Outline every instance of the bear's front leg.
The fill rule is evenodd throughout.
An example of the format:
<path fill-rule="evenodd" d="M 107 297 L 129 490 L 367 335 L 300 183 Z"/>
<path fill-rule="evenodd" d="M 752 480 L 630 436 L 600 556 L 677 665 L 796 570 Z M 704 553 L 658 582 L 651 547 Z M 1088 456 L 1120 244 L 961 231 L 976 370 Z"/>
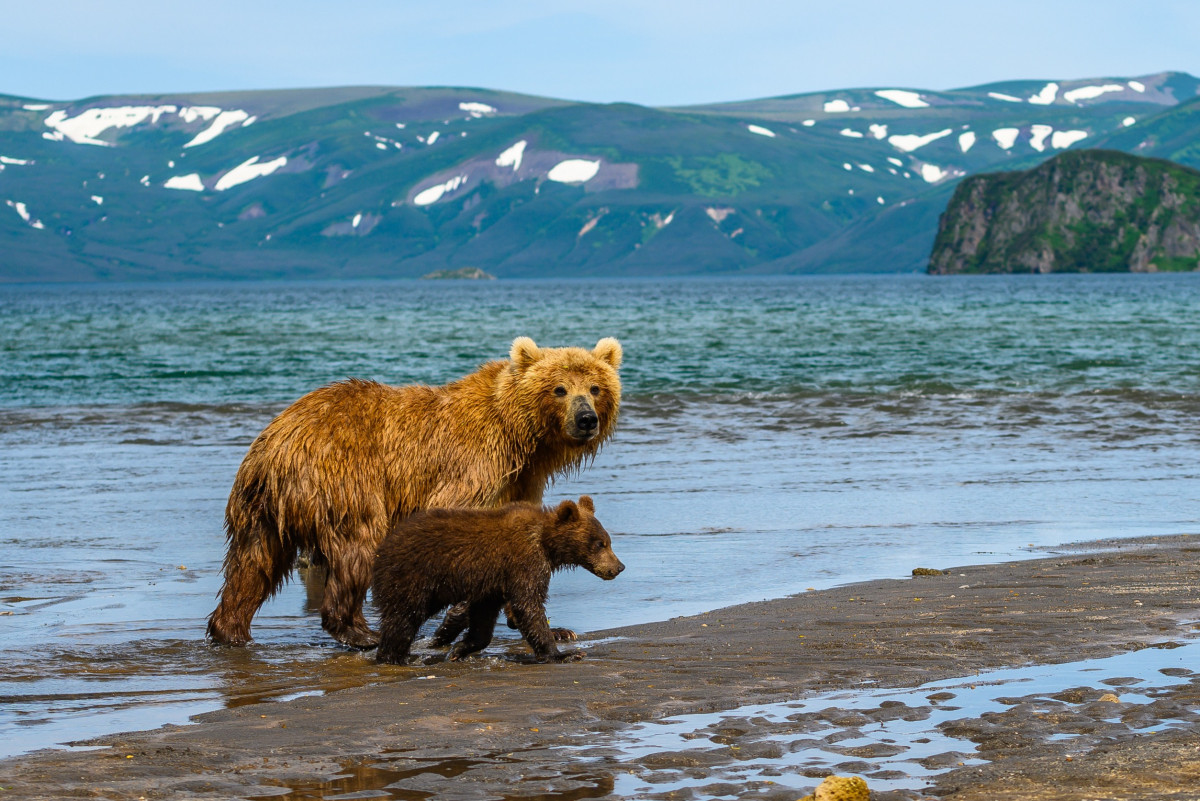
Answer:
<path fill-rule="evenodd" d="M 471 605 L 468 610 L 469 627 L 463 639 L 451 652 L 449 656 L 449 661 L 457 661 L 473 653 L 483 650 L 491 641 L 502 604 L 499 600 L 478 602 Z"/>
<path fill-rule="evenodd" d="M 561 661 L 582 659 L 583 653 L 577 649 L 559 650 L 555 643 L 555 638 L 548 623 L 544 603 L 534 599 L 524 600 L 513 599 L 509 607 L 516 626 L 534 652 L 539 662 Z"/>

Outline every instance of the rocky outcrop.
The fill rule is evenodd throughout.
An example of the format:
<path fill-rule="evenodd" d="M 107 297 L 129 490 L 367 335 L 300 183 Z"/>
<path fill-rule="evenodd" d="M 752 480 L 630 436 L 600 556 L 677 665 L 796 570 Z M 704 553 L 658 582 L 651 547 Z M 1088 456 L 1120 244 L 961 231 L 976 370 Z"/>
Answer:
<path fill-rule="evenodd" d="M 941 219 L 928 270 L 930 274 L 1001 273 L 1194 271 L 1200 269 L 1200 172 L 1166 161 L 1138 157 L 1114 151 L 1086 150 L 1064 153 L 1029 171 L 978 175 L 962 180 Z"/>

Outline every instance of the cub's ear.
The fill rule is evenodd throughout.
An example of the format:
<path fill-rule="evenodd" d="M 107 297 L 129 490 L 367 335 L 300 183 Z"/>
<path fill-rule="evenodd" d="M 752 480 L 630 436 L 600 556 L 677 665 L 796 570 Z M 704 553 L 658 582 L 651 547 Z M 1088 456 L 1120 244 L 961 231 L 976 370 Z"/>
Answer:
<path fill-rule="evenodd" d="M 607 337 L 598 341 L 597 346 L 592 350 L 592 355 L 596 358 L 609 364 L 612 368 L 617 369 L 620 367 L 623 357 L 623 349 L 617 339 L 611 337 Z"/>
<path fill-rule="evenodd" d="M 535 362 L 541 357 L 541 351 L 532 339 L 528 337 L 518 337 L 513 341 L 510 353 L 510 358 L 513 364 L 519 369 L 523 369 Z"/>
<path fill-rule="evenodd" d="M 588 495 L 583 495 L 579 497 L 578 506 L 590 514 L 594 514 L 594 508 L 593 499 Z"/>
<path fill-rule="evenodd" d="M 560 525 L 566 524 L 571 522 L 579 517 L 579 511 L 574 501 L 568 500 L 563 500 L 556 509 L 555 515 L 556 523 Z"/>

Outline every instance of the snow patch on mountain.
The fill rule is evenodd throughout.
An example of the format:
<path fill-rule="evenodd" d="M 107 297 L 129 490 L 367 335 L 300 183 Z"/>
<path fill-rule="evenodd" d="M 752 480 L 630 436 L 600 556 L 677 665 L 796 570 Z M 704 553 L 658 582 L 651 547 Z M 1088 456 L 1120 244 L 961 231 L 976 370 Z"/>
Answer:
<path fill-rule="evenodd" d="M 430 205 L 441 199 L 444 194 L 451 192 L 457 189 L 467 181 L 468 175 L 463 174 L 453 177 L 445 182 L 428 188 L 417 194 L 413 199 L 414 204 L 420 206 Z"/>
<path fill-rule="evenodd" d="M 584 159 L 570 159 L 558 162 L 547 174 L 547 178 L 552 181 L 564 183 L 584 183 L 593 178 L 599 170 L 601 162 L 600 160 L 593 161 Z"/>
<path fill-rule="evenodd" d="M 498 110 L 494 107 L 481 102 L 460 102 L 458 105 L 459 109 L 467 112 L 474 118 L 478 118 L 490 114 L 495 114 Z"/>
<path fill-rule="evenodd" d="M 973 147 L 976 142 L 976 134 L 972 131 L 967 131 L 959 135 L 958 140 L 960 148 L 963 153 L 967 152 Z"/>
<path fill-rule="evenodd" d="M 15 157 L 0 156 L 0 165 L 8 165 L 21 166 L 35 163 L 31 160 L 14 158 Z"/>
<path fill-rule="evenodd" d="M 847 101 L 840 99 L 835 99 L 835 100 L 824 102 L 823 109 L 825 113 L 841 113 L 848 112 L 852 109 Z"/>
<path fill-rule="evenodd" d="M 100 134 L 112 128 L 129 128 L 146 122 L 157 123 L 162 114 L 177 113 L 178 107 L 173 105 L 160 106 L 128 106 L 88 109 L 73 117 L 69 117 L 66 110 L 53 111 L 43 123 L 65 138 L 76 143 L 111 147 L 110 143 L 97 139 Z"/>
<path fill-rule="evenodd" d="M 988 96 L 994 99 L 1007 102 L 1020 103 L 1024 102 L 1022 99 L 1014 96 L 997 92 L 988 92 Z"/>
<path fill-rule="evenodd" d="M 500 167 L 511 166 L 514 172 L 519 169 L 527 143 L 527 140 L 521 140 L 516 143 L 505 150 L 497 157 L 495 164 Z"/>
<path fill-rule="evenodd" d="M 199 133 L 182 147 L 187 148 L 197 146 L 211 141 L 231 127 L 239 124 L 243 126 L 251 124 L 254 120 L 246 111 L 242 110 L 219 111 L 209 127 Z M 204 111 L 211 110 L 207 106 Z"/>
<path fill-rule="evenodd" d="M 749 132 L 760 135 L 772 138 L 776 136 L 775 132 L 767 128 L 758 125 L 750 124 L 746 126 Z"/>
<path fill-rule="evenodd" d="M 941 131 L 923 135 L 911 134 L 889 136 L 887 140 L 892 146 L 904 152 L 911 152 L 932 142 L 951 134 L 953 130 L 948 128 Z"/>
<path fill-rule="evenodd" d="M 431 145 L 436 142 L 440 135 L 439 131 L 434 130 L 428 137 L 425 142 L 426 145 Z"/>
<path fill-rule="evenodd" d="M 906 108 L 925 108 L 929 107 L 929 103 L 921 99 L 919 93 L 911 91 L 894 89 L 876 91 L 875 95 L 884 99 L 888 100 Z"/>
<path fill-rule="evenodd" d="M 1064 131 L 1054 131 L 1051 137 L 1051 146 L 1056 149 L 1068 148 L 1077 142 L 1087 138 L 1089 132 L 1082 130 L 1068 130 Z"/>
<path fill-rule="evenodd" d="M 203 191 L 204 187 L 198 172 L 185 175 L 171 177 L 163 184 L 164 188 L 194 191 Z"/>
<path fill-rule="evenodd" d="M 1119 84 L 1107 84 L 1101 85 L 1085 86 L 1070 90 L 1063 93 L 1063 99 L 1071 103 L 1077 103 L 1082 100 L 1088 100 L 1097 98 L 1107 93 L 1118 92 L 1123 92 L 1126 86 Z"/>
<path fill-rule="evenodd" d="M 888 127 L 886 124 L 869 124 L 869 130 L 872 137 L 878 140 L 886 139 L 887 135 Z"/>
<path fill-rule="evenodd" d="M 935 183 L 949 176 L 950 173 L 935 165 L 931 164 L 923 164 L 920 169 L 921 177 L 928 183 Z"/>
<path fill-rule="evenodd" d="M 1135 80 L 1131 80 L 1126 83 L 1130 88 L 1139 93 L 1143 93 L 1147 90 L 1144 84 Z"/>
<path fill-rule="evenodd" d="M 180 118 L 185 122 L 190 123 L 200 120 L 209 121 L 221 113 L 222 109 L 218 107 L 210 106 L 193 106 L 180 109 L 179 114 Z"/>
<path fill-rule="evenodd" d="M 282 156 L 268 162 L 258 163 L 259 156 L 254 156 L 231 170 L 221 177 L 214 186 L 215 191 L 223 191 L 262 176 L 269 175 L 287 164 L 287 158 Z"/>
<path fill-rule="evenodd" d="M 1029 103 L 1040 105 L 1049 105 L 1054 102 L 1060 86 L 1055 82 L 1051 82 L 1046 85 L 1036 94 L 1029 98 Z"/>
<path fill-rule="evenodd" d="M 852 138 L 864 138 L 864 134 L 860 132 L 853 130 L 849 128 L 845 128 L 838 132 L 840 135 Z"/>
<path fill-rule="evenodd" d="M 1031 128 L 1030 146 L 1038 152 L 1043 152 L 1045 149 L 1045 140 L 1053 131 L 1052 126 L 1041 124 L 1033 124 Z"/>
<path fill-rule="evenodd" d="M 1010 150 L 1015 144 L 1020 132 L 1018 128 L 1001 128 L 993 131 L 992 136 L 996 141 L 999 147 L 1004 150 Z"/>
<path fill-rule="evenodd" d="M 44 229 L 44 225 L 40 220 L 34 219 L 28 210 L 25 203 L 17 201 L 7 200 L 6 202 L 9 207 L 14 209 L 24 222 L 36 229 Z"/>
<path fill-rule="evenodd" d="M 256 119 L 243 110 L 223 111 L 219 108 L 210 106 L 180 107 L 170 104 L 154 106 L 124 106 L 87 109 L 72 118 L 65 109 L 56 110 L 46 117 L 44 124 L 52 130 L 42 134 L 45 139 L 101 146 L 112 146 L 98 137 L 112 128 L 130 128 L 147 123 L 156 125 L 165 114 L 177 115 L 185 124 L 203 120 L 213 120 L 211 125 L 183 146 L 190 147 L 210 141 L 233 125 L 249 125 Z"/>

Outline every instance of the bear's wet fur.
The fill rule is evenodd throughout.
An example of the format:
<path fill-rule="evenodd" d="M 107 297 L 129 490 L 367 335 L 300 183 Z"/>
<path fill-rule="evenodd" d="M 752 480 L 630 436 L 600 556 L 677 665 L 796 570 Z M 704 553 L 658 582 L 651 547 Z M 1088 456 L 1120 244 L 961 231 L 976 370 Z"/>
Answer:
<path fill-rule="evenodd" d="M 592 499 L 584 494 L 577 503 L 566 499 L 555 508 L 540 508 L 530 503 L 513 503 L 497 509 L 435 509 L 418 513 L 400 521 L 380 544 L 374 568 L 373 597 L 380 614 L 380 639 L 377 662 L 403 664 L 420 627 L 426 620 L 452 604 L 466 606 L 467 633 L 449 654 L 453 661 L 485 648 L 491 641 L 498 614 L 507 603 L 514 622 L 540 661 L 560 660 L 574 655 L 573 651 L 559 652 L 546 618 L 545 605 L 552 572 L 577 565 L 608 581 L 625 569 L 612 550 L 610 536 L 595 517 Z"/>
<path fill-rule="evenodd" d="M 528 337 L 516 338 L 508 359 L 489 362 L 468 376 L 444 386 L 393 386 L 353 379 L 323 387 L 305 395 L 279 414 L 253 442 L 237 473 L 226 509 L 225 526 L 228 543 L 220 601 L 208 621 L 207 633 L 212 642 L 239 645 L 249 642 L 252 617 L 290 574 L 301 551 L 310 553 L 314 564 L 326 568 L 327 576 L 321 613 L 323 627 L 341 643 L 367 649 L 379 641 L 362 614 L 376 548 L 392 525 L 417 511 L 436 507 L 491 508 L 518 501 L 540 504 L 548 480 L 576 470 L 593 457 L 614 430 L 619 411 L 621 347 L 615 338 L 602 338 L 594 348 L 540 348 Z"/>

